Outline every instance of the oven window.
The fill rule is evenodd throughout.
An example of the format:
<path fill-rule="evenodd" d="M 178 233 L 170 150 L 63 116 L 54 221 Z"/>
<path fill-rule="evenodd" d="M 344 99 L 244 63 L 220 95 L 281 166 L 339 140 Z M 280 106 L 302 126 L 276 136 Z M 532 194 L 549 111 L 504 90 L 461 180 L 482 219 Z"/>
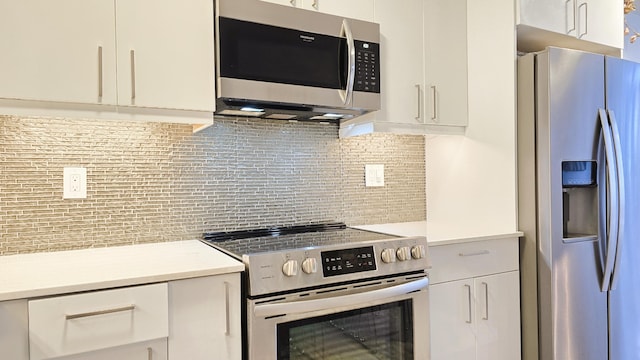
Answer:
<path fill-rule="evenodd" d="M 320 359 L 326 360 L 349 359 L 365 360 L 369 359 L 384 360 L 392 360 L 413 359 L 413 326 L 412 299 L 397 302 L 318 317 L 299 320 L 277 325 L 278 359 L 283 360 L 303 359 L 307 360 Z"/>

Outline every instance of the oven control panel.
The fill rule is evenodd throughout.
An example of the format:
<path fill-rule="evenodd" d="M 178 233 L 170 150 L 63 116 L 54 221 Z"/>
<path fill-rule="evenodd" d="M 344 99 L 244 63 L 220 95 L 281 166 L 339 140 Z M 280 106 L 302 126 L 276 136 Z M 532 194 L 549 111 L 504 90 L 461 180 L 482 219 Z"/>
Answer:
<path fill-rule="evenodd" d="M 322 268 L 324 277 L 327 277 L 346 274 L 361 272 L 365 271 L 376 270 L 376 262 L 373 245 L 366 247 L 354 248 L 329 251 L 322 251 L 321 256 Z"/>

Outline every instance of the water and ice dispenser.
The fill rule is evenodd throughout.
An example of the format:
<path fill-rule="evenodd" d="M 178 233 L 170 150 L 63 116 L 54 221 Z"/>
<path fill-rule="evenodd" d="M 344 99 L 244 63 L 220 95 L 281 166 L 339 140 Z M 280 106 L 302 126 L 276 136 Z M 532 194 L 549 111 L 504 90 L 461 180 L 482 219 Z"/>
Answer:
<path fill-rule="evenodd" d="M 563 161 L 562 166 L 563 220 L 563 241 L 567 242 L 588 240 L 597 238 L 598 230 L 598 196 L 597 161 Z"/>

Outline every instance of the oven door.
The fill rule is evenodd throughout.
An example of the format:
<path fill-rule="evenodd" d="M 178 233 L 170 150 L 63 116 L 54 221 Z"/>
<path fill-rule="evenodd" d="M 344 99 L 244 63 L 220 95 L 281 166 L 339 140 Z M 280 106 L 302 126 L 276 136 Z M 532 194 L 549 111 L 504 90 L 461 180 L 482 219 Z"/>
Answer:
<path fill-rule="evenodd" d="M 248 355 L 250 360 L 259 359 L 291 360 L 296 359 L 387 359 L 392 360 L 411 359 L 429 360 L 428 277 L 421 276 L 410 279 L 394 279 L 321 290 L 314 293 L 307 292 L 257 300 L 248 300 Z"/>

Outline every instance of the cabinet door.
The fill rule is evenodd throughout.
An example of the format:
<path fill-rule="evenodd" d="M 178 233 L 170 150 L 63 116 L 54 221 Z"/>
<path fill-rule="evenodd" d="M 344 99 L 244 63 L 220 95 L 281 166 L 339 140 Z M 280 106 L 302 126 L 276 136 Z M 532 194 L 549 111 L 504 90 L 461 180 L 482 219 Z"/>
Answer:
<path fill-rule="evenodd" d="M 576 36 L 577 32 L 577 17 L 575 12 L 576 8 L 576 0 L 519 0 L 519 24 L 530 26 L 536 28 L 563 34 Z"/>
<path fill-rule="evenodd" d="M 425 51 L 426 87 L 425 91 L 426 119 L 427 124 L 440 125 L 466 126 L 468 120 L 468 94 L 467 43 L 467 7 L 466 0 L 425 0 L 425 36 L 426 42 Z"/>
<path fill-rule="evenodd" d="M 144 360 L 167 360 L 167 338 L 157 340 L 111 348 L 98 351 L 83 353 L 75 355 L 57 358 L 60 360 Z"/>
<path fill-rule="evenodd" d="M 2 353 L 1 357 L 4 359 L 19 360 L 29 360 L 28 329 L 28 309 L 26 300 L 14 300 L 8 301 L 0 302 L 0 335 L 0 349 L 2 349 Z"/>
<path fill-rule="evenodd" d="M 0 60 L 0 98 L 98 104 L 116 104 L 115 70 L 115 22 L 113 0 L 73 0 L 59 1 L 37 0 L 0 1 L 0 46 L 3 50 Z"/>
<path fill-rule="evenodd" d="M 475 326 L 476 328 L 474 297 L 474 284 L 473 279 L 464 279 L 430 286 L 430 308 L 431 360 L 474 360 L 476 355 L 476 343 Z"/>
<path fill-rule="evenodd" d="M 508 360 L 520 358 L 521 351 L 520 344 L 520 312 L 519 289 L 519 271 L 513 271 L 475 279 L 476 299 L 477 337 L 477 360 Z"/>
<path fill-rule="evenodd" d="M 260 0 L 262 1 L 274 3 L 282 5 L 291 6 L 297 6 L 299 2 L 301 5 L 302 0 Z"/>
<path fill-rule="evenodd" d="M 169 283 L 170 322 L 169 347 L 169 358 L 176 359 L 204 360 L 213 358 L 222 360 L 241 359 L 241 318 L 240 273 L 231 274 L 174 281 Z"/>
<path fill-rule="evenodd" d="M 422 27 L 423 23 L 422 14 L 423 0 L 404 0 L 401 6 L 395 0 L 375 0 L 375 22 L 380 23 L 381 41 L 381 110 L 376 113 L 376 121 L 411 124 L 423 124 L 424 108 L 421 95 L 424 90 L 423 33 Z"/>
<path fill-rule="evenodd" d="M 347 1 L 341 0 L 296 0 L 299 2 L 303 1 L 303 7 L 310 10 L 316 10 L 325 13 L 345 17 L 368 21 L 374 21 L 374 0 L 351 0 Z M 401 6 L 396 5 L 396 7 L 406 7 L 411 9 L 412 5 L 408 4 L 414 1 L 408 1 L 407 3 L 403 2 Z M 377 4 L 380 0 L 376 0 Z M 382 0 L 389 2 L 388 0 Z"/>
<path fill-rule="evenodd" d="M 578 31 L 577 36 L 581 39 L 618 48 L 624 48 L 624 15 L 619 6 L 612 6 L 611 0 L 577 0 Z"/>
<path fill-rule="evenodd" d="M 214 111 L 214 49 L 213 26 L 213 1 L 197 0 L 184 2 L 165 0 L 116 0 L 118 59 L 118 105 L 205 111 Z"/>

